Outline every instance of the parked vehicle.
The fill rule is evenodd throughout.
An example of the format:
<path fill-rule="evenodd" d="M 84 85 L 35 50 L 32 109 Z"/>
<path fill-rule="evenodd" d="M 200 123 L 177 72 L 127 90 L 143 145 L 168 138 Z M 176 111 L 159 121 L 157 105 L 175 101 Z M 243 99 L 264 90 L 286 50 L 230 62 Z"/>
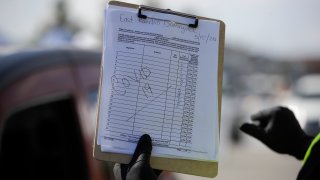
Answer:
<path fill-rule="evenodd" d="M 99 82 L 101 54 L 97 52 L 77 50 L 39 50 L 22 52 L 1 57 L 0 62 L 0 179 L 87 179 L 108 179 L 105 169 L 101 169 L 106 164 L 100 163 L 92 158 L 92 144 L 95 122 L 90 112 L 95 101 Z"/>
<path fill-rule="evenodd" d="M 319 112 L 320 104 L 320 74 L 309 74 L 301 77 L 297 80 L 290 96 L 287 101 L 283 103 L 291 109 L 292 109 L 296 116 L 300 124 L 309 135 L 315 135 L 320 132 L 320 110 Z"/>

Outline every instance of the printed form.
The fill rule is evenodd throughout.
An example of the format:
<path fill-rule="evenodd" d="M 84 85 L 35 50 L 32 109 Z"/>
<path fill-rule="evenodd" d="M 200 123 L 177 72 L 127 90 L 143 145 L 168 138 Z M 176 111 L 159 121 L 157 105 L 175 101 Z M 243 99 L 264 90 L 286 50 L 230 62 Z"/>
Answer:
<path fill-rule="evenodd" d="M 173 21 L 191 23 L 195 20 L 172 15 L 150 12 L 147 19 L 139 19 L 136 11 L 122 7 L 109 6 L 106 12 L 106 21 L 110 23 L 105 26 L 103 59 L 102 63 L 103 73 L 101 88 L 99 118 L 98 141 L 102 151 L 119 153 L 132 154 L 141 135 L 149 133 L 153 142 L 152 156 L 187 159 L 195 159 L 211 161 L 217 161 L 217 153 L 219 142 L 218 97 L 217 87 L 218 65 L 219 22 L 200 20 L 198 28 L 191 28 L 183 24 L 178 24 Z"/>

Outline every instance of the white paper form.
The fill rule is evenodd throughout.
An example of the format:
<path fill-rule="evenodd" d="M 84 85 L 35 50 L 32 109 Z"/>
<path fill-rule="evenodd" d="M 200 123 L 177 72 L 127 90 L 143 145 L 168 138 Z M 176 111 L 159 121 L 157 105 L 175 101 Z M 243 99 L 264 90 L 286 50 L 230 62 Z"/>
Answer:
<path fill-rule="evenodd" d="M 195 159 L 211 161 L 217 161 L 217 151 L 219 143 L 218 100 L 217 84 L 218 76 L 218 60 L 219 22 L 200 20 L 198 28 L 191 28 L 185 25 L 173 23 L 173 21 L 192 23 L 194 20 L 171 15 L 152 12 L 144 12 L 150 17 L 157 17 L 158 19 L 149 18 L 140 20 L 137 16 L 137 10 L 110 5 L 107 10 L 104 42 L 103 73 L 101 89 L 99 118 L 98 143 L 104 152 L 113 152 L 131 154 L 133 153 L 137 142 L 141 135 L 149 134 L 153 141 L 153 156 L 168 157 L 186 159 Z M 170 19 L 170 21 L 158 20 L 163 19 Z"/>

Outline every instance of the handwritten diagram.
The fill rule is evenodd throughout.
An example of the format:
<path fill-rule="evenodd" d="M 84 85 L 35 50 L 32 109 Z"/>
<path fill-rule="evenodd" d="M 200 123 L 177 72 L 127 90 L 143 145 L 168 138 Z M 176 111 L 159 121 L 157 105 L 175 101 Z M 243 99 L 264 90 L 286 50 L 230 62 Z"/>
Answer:
<path fill-rule="evenodd" d="M 106 127 L 108 139 L 109 138 L 132 142 L 136 142 L 142 134 L 147 133 L 153 137 L 153 141 L 155 145 L 176 148 L 182 147 L 187 148 L 191 143 L 193 124 L 197 75 L 198 59 L 197 55 L 190 54 L 152 46 L 142 45 L 137 45 L 131 46 L 125 43 L 122 51 L 116 51 L 116 58 L 114 72 L 111 78 L 112 86 L 112 95 L 111 93 Z"/>

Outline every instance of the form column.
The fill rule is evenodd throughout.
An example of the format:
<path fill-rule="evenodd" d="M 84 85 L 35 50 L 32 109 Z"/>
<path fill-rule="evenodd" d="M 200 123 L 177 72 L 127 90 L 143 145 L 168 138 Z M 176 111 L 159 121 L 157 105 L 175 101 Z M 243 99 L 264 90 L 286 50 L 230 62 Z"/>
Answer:
<path fill-rule="evenodd" d="M 146 133 L 149 134 L 153 138 L 153 142 L 157 144 L 162 144 L 167 143 L 162 140 L 164 124 L 165 114 L 167 102 L 166 104 L 167 91 L 171 90 L 168 86 L 168 80 L 170 61 L 170 57 L 171 51 L 165 49 L 149 46 L 145 46 L 144 49 L 143 62 L 140 68 L 140 83 L 139 94 L 137 104 L 137 110 L 135 115 L 134 128 L 134 135 L 139 136 Z"/>
<path fill-rule="evenodd" d="M 184 53 L 177 52 L 173 52 L 173 54 L 172 58 L 176 61 L 177 61 L 176 66 L 176 72 L 177 76 L 176 80 L 175 97 L 174 114 L 172 120 L 173 120 L 172 124 L 171 135 L 171 140 L 170 145 L 174 146 L 172 147 L 180 146 L 181 136 L 182 130 L 183 114 L 185 99 L 185 95 L 186 91 L 185 91 L 187 76 L 187 72 L 188 58 L 187 60 L 183 54 Z M 182 54 L 182 56 L 179 55 Z"/>
<path fill-rule="evenodd" d="M 162 140 L 168 145 L 169 145 L 171 140 L 171 136 L 173 121 L 173 117 L 174 117 L 176 98 L 175 100 L 176 95 L 177 81 L 177 73 L 178 65 L 179 53 L 175 51 L 171 51 L 170 58 L 169 68 L 168 70 L 167 85 L 168 89 L 166 93 L 166 104 L 164 120 L 163 128 L 162 133 Z"/>
<path fill-rule="evenodd" d="M 192 142 L 191 141 L 193 125 L 194 112 L 195 102 L 197 73 L 197 66 L 198 64 L 197 57 L 190 54 L 185 54 L 181 57 L 187 59 L 188 63 L 187 70 L 187 80 L 185 90 L 186 88 L 185 98 L 185 102 L 183 112 L 183 120 L 181 128 L 181 137 L 180 146 L 184 146 L 187 147 L 187 144 Z"/>
<path fill-rule="evenodd" d="M 141 67 L 143 50 L 143 46 L 135 45 L 124 44 L 123 46 L 119 46 L 119 51 L 116 52 L 116 56 L 115 67 L 113 74 L 111 78 L 112 91 L 110 97 L 110 103 L 108 111 L 108 117 L 106 127 L 108 133 L 108 137 L 124 140 L 128 141 L 128 140 L 132 139 L 133 125 L 133 117 L 136 111 L 136 105 L 137 95 L 139 92 L 139 82 L 135 80 L 135 73 L 137 68 Z"/>

